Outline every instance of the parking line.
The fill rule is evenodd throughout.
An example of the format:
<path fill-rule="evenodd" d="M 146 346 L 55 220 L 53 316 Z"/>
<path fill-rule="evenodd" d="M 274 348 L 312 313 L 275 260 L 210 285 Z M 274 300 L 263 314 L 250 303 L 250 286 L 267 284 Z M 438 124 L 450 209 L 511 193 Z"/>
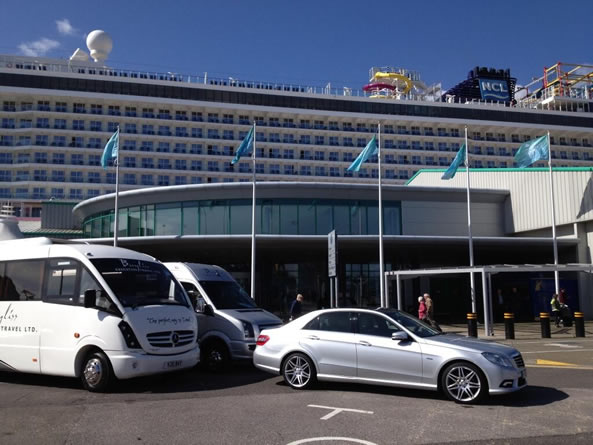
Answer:
<path fill-rule="evenodd" d="M 580 365 L 568 363 L 555 361 L 540 359 L 536 359 L 536 364 L 539 365 L 563 366 L 575 367 Z"/>
<path fill-rule="evenodd" d="M 588 352 L 593 351 L 593 349 L 587 349 L 569 350 L 563 349 L 559 350 L 558 349 L 554 350 L 550 350 L 532 351 L 521 352 L 522 355 L 530 354 L 549 353 L 564 353 L 579 352 L 577 353 L 584 352 Z"/>

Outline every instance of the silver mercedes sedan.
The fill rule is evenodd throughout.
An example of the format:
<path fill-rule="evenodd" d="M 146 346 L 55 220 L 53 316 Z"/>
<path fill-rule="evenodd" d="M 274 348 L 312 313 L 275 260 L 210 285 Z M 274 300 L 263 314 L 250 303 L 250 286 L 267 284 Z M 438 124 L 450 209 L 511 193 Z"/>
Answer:
<path fill-rule="evenodd" d="M 309 313 L 279 328 L 261 331 L 253 357 L 254 365 L 261 370 L 282 375 L 286 383 L 295 389 L 310 388 L 316 380 L 363 383 L 443 391 L 448 398 L 459 403 L 475 403 L 486 395 L 502 394 L 517 391 L 527 385 L 525 364 L 518 349 L 504 345 L 453 334 L 443 334 L 405 312 L 389 309 L 378 310 L 347 308 L 322 310 Z"/>

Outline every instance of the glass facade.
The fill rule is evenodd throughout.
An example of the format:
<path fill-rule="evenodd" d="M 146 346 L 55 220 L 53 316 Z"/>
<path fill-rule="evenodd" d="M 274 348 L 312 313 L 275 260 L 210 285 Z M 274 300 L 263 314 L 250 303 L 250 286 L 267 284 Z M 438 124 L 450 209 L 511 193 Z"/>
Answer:
<path fill-rule="evenodd" d="M 246 235 L 251 233 L 251 200 L 204 200 L 143 205 L 119 209 L 119 237 L 182 235 L 215 235 L 238 234 Z M 378 206 L 376 201 L 354 201 L 315 199 L 268 199 L 258 200 L 256 211 L 257 234 L 288 235 L 326 235 L 334 228 L 339 235 L 378 235 Z M 86 218 L 83 224 L 83 229 L 85 236 L 94 238 L 113 237 L 114 215 L 113 210 Z M 383 201 L 384 235 L 401 235 L 401 207 L 399 201 Z"/>

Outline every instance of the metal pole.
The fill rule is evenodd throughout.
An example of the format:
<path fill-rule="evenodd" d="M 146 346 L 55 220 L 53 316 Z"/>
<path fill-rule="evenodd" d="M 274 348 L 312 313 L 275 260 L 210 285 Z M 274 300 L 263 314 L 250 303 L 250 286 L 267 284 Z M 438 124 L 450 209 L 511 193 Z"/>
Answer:
<path fill-rule="evenodd" d="M 398 310 L 402 310 L 402 303 L 401 288 L 401 284 L 400 275 L 396 273 L 397 298 L 397 306 Z"/>
<path fill-rule="evenodd" d="M 388 278 L 386 274 L 383 275 L 385 294 L 385 307 L 388 308 L 390 304 L 389 293 L 389 282 Z"/>
<path fill-rule="evenodd" d="M 335 280 L 335 287 L 334 285 L 335 292 L 335 307 L 338 308 L 339 306 L 339 292 L 338 279 L 338 275 L 336 275 Z"/>
<path fill-rule="evenodd" d="M 254 121 L 253 128 L 253 146 L 252 150 L 253 178 L 252 185 L 252 219 L 251 223 L 252 227 L 251 242 L 251 298 L 255 300 L 255 272 L 256 250 L 256 244 L 255 240 L 256 234 L 256 124 Z"/>
<path fill-rule="evenodd" d="M 552 156 L 550 140 L 550 135 L 548 131 L 547 135 L 548 141 L 548 155 L 549 175 L 551 202 L 552 235 L 553 241 L 554 259 L 555 271 L 554 269 L 555 289 L 555 293 L 559 295 L 559 282 L 558 259 L 558 252 L 556 231 L 555 210 L 554 187 L 553 181 L 552 166 Z"/>
<path fill-rule="evenodd" d="M 467 211 L 468 231 L 469 253 L 470 267 L 474 268 L 473 240 L 471 226 L 471 209 L 470 186 L 469 150 L 467 132 L 467 125 L 465 128 L 465 144 L 466 152 L 465 161 L 467 182 L 466 180 L 467 190 Z M 470 271 L 470 287 L 472 310 L 473 314 L 477 312 L 475 289 L 475 282 L 474 273 Z"/>
<path fill-rule="evenodd" d="M 488 297 L 486 278 L 486 274 L 484 270 L 482 270 L 482 281 L 483 293 L 484 313 L 484 317 L 485 335 L 490 337 L 491 333 L 491 327 L 489 318 Z"/>
<path fill-rule="evenodd" d="M 494 318 L 493 311 L 494 313 L 493 308 L 492 296 L 493 294 L 492 289 L 492 285 L 491 274 L 489 273 L 487 274 L 488 286 L 488 293 L 489 311 L 490 315 L 489 320 L 493 331 L 493 322 L 494 324 L 493 316 Z"/>
<path fill-rule="evenodd" d="M 330 286 L 330 308 L 334 308 L 334 278 L 332 277 L 329 278 Z"/>
<path fill-rule="evenodd" d="M 379 179 L 378 183 L 379 191 L 379 250 L 380 276 L 380 287 L 381 307 L 387 307 L 386 296 L 384 292 L 384 263 L 383 240 L 383 219 L 382 204 L 381 163 L 381 126 L 379 122 L 378 127 L 378 175 Z"/>
<path fill-rule="evenodd" d="M 114 210 L 115 214 L 114 223 L 114 247 L 117 247 L 118 241 L 118 212 L 119 214 L 118 207 L 119 183 L 119 125 L 117 128 L 117 148 L 115 164 L 116 164 L 116 186 L 115 197 Z"/>

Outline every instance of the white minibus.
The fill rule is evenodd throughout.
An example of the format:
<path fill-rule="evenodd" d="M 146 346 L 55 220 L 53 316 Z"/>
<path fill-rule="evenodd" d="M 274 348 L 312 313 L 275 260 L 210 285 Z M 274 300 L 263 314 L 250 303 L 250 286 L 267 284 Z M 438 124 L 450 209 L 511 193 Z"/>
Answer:
<path fill-rule="evenodd" d="M 90 391 L 104 391 L 114 378 L 123 379 L 193 367 L 199 362 L 199 348 L 197 344 L 197 321 L 190 301 L 186 293 L 166 267 L 152 257 L 129 250 L 116 247 L 57 241 L 45 237 L 0 242 L 0 370 L 77 377 L 81 378 L 83 386 Z"/>
<path fill-rule="evenodd" d="M 199 328 L 198 338 L 202 354 L 201 362 L 208 370 L 215 371 L 225 368 L 231 360 L 252 360 L 257 338 L 261 330 L 282 326 L 282 320 L 273 314 L 257 306 L 255 302 L 241 287 L 225 269 L 214 265 L 191 263 L 164 263 L 185 289 L 191 297 L 196 299 L 196 312 Z"/>

